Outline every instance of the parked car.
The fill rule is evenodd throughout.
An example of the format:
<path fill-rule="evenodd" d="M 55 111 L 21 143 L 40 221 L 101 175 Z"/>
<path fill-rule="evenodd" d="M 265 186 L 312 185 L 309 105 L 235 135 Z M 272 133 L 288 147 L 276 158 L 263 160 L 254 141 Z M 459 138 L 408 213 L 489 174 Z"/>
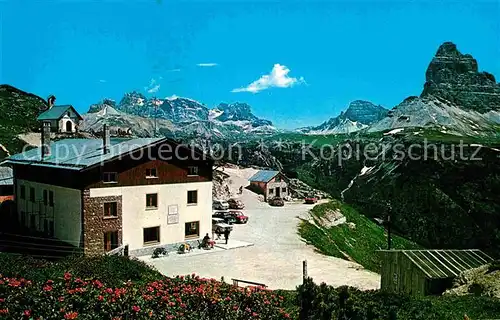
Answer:
<path fill-rule="evenodd" d="M 248 222 L 248 216 L 244 215 L 243 212 L 239 211 L 234 211 L 232 210 L 228 212 L 235 217 L 236 221 L 236 223 L 245 224 Z"/>
<path fill-rule="evenodd" d="M 238 199 L 230 199 L 227 201 L 229 205 L 230 210 L 231 209 L 243 209 L 245 207 L 242 201 Z"/>
<path fill-rule="evenodd" d="M 229 211 L 217 211 L 213 213 L 212 217 L 215 218 L 219 218 L 224 220 L 224 222 L 230 225 L 237 223 L 237 219 L 232 215 L 231 215 Z"/>
<path fill-rule="evenodd" d="M 213 209 L 218 210 L 225 210 L 229 209 L 229 205 L 227 201 L 223 200 L 213 200 Z"/>
<path fill-rule="evenodd" d="M 318 200 L 317 197 L 311 196 L 309 196 L 305 198 L 305 203 L 308 204 L 313 204 L 317 203 Z"/>
<path fill-rule="evenodd" d="M 283 199 L 279 197 L 274 197 L 276 198 L 273 198 L 269 200 L 269 204 L 272 206 L 284 206 L 284 201 Z"/>
<path fill-rule="evenodd" d="M 233 229 L 234 228 L 230 225 L 224 222 L 225 221 L 221 218 L 212 218 L 212 231 L 215 233 L 222 234 L 226 230 L 232 231 Z"/>

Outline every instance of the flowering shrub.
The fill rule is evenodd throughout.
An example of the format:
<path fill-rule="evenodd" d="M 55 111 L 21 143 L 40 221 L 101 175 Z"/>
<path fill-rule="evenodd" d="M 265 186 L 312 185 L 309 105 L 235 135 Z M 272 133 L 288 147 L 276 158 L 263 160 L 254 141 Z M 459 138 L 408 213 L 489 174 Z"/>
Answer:
<path fill-rule="evenodd" d="M 236 320 L 241 319 L 286 319 L 291 317 L 283 308 L 283 298 L 272 291 L 261 288 L 241 288 L 209 279 L 204 279 L 194 275 L 184 277 L 166 278 L 145 284 L 128 283 L 120 287 L 108 287 L 98 280 L 79 279 L 66 272 L 63 277 L 39 283 L 19 278 L 0 277 L 0 319 L 125 319 L 218 319 Z"/>

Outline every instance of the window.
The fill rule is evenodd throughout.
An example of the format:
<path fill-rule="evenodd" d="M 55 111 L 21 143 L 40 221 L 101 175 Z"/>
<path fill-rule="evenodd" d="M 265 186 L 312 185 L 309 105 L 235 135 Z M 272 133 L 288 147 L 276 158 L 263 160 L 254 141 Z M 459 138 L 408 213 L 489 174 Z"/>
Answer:
<path fill-rule="evenodd" d="M 107 202 L 105 203 L 104 204 L 104 217 L 117 217 L 117 202 Z"/>
<path fill-rule="evenodd" d="M 30 187 L 30 200 L 31 202 L 35 202 L 35 189 L 32 187 Z"/>
<path fill-rule="evenodd" d="M 274 189 L 270 188 L 272 189 L 269 189 L 269 194 L 273 194 L 274 193 Z"/>
<path fill-rule="evenodd" d="M 37 228 L 36 227 L 36 218 L 34 214 L 31 214 L 30 217 L 30 227 L 33 229 Z"/>
<path fill-rule="evenodd" d="M 116 231 L 107 231 L 109 232 L 104 232 L 104 251 L 107 252 L 112 250 L 118 247 L 118 232 Z"/>
<path fill-rule="evenodd" d="M 158 206 L 158 195 L 156 194 L 146 194 L 146 208 L 149 209 L 156 209 Z"/>
<path fill-rule="evenodd" d="M 44 205 L 47 205 L 48 203 L 48 194 L 47 190 L 43 190 L 43 201 Z"/>
<path fill-rule="evenodd" d="M 117 181 L 117 173 L 115 172 L 104 172 L 103 175 L 103 182 L 106 183 L 116 183 Z"/>
<path fill-rule="evenodd" d="M 145 228 L 143 230 L 143 238 L 144 244 L 149 244 L 156 243 L 160 242 L 160 228 L 158 225 L 157 227 Z"/>
<path fill-rule="evenodd" d="M 286 193 L 287 192 L 287 188 L 285 187 L 283 187 L 282 190 L 283 193 Z"/>
<path fill-rule="evenodd" d="M 189 222 L 185 223 L 185 237 L 188 238 L 195 238 L 199 237 L 199 221 L 195 221 L 197 222 Z"/>
<path fill-rule="evenodd" d="M 157 175 L 157 169 L 155 168 L 150 168 L 146 169 L 146 178 L 155 178 L 159 177 Z"/>
<path fill-rule="evenodd" d="M 187 194 L 187 204 L 197 204 L 197 190 L 189 190 Z"/>
<path fill-rule="evenodd" d="M 189 166 L 188 169 L 188 176 L 197 176 L 198 174 L 198 167 L 196 166 Z"/>
<path fill-rule="evenodd" d="M 53 191 L 49 191 L 49 204 L 52 208 L 54 205 L 54 195 Z"/>
<path fill-rule="evenodd" d="M 24 185 L 21 185 L 20 188 L 20 198 L 24 200 L 25 198 L 26 200 L 26 189 Z"/>

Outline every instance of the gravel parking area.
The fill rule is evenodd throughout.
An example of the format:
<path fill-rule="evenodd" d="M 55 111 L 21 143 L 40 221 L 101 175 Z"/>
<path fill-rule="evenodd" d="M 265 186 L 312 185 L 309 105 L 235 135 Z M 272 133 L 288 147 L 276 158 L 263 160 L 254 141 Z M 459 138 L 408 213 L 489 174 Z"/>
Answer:
<path fill-rule="evenodd" d="M 254 243 L 253 246 L 228 250 L 219 250 L 200 255 L 184 256 L 173 255 L 156 260 L 148 261 L 161 272 L 169 276 L 182 275 L 195 273 L 203 277 L 219 279 L 223 276 L 227 283 L 233 278 L 257 282 L 266 284 L 270 289 L 293 289 L 302 282 L 302 260 L 308 260 L 308 275 L 318 283 L 323 282 L 335 286 L 347 285 L 357 287 L 361 289 L 374 289 L 379 288 L 381 278 L 378 274 L 362 269 L 357 264 L 340 259 L 323 255 L 315 252 L 314 248 L 305 244 L 300 238 L 297 232 L 298 217 L 306 217 L 311 205 L 291 203 L 286 203 L 284 207 L 273 207 L 259 201 L 257 195 L 245 189 L 243 195 L 239 198 L 245 203 L 246 207 L 243 211 L 250 217 L 247 225 L 235 225 L 229 240 L 237 240 Z"/>

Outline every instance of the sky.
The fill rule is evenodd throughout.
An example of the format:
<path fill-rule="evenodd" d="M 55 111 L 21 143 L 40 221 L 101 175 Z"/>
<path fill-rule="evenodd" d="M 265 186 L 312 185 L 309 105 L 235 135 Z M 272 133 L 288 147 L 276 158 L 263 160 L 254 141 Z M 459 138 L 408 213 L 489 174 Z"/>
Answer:
<path fill-rule="evenodd" d="M 277 127 L 288 129 L 318 124 L 346 109 L 350 101 L 361 98 L 391 109 L 409 95 L 420 95 L 425 81 L 425 70 L 440 44 L 446 41 L 455 42 L 462 53 L 470 53 L 478 60 L 479 68 L 500 77 L 500 1 L 409 1 L 402 0 L 366 1 L 286 0 L 282 1 L 242 0 L 183 1 L 179 0 L 102 0 L 46 1 L 0 0 L 0 83 L 7 83 L 45 98 L 52 93 L 57 97 L 56 104 L 72 104 L 80 112 L 85 113 L 91 105 L 107 97 L 119 101 L 126 92 L 139 91 L 150 97 L 166 98 L 173 95 L 193 98 L 211 108 L 222 102 L 247 102 L 257 116 L 271 120 Z"/>

